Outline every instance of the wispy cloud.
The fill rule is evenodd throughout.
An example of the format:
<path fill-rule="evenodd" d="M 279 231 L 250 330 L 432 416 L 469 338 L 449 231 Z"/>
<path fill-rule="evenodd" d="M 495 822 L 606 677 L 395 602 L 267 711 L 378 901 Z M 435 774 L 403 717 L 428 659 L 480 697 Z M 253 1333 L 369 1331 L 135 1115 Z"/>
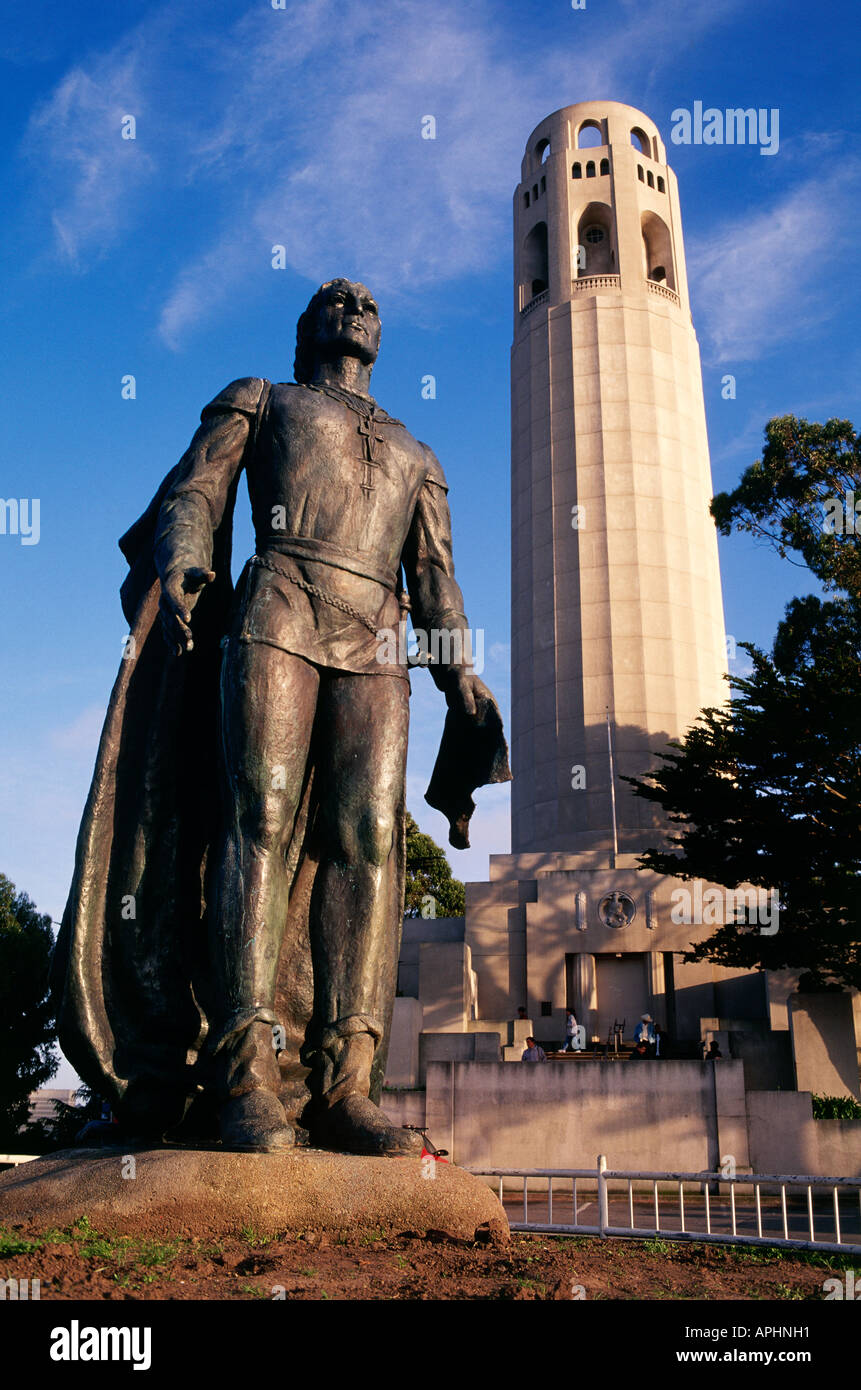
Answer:
<path fill-rule="evenodd" d="M 143 94 L 142 52 L 133 44 L 127 44 L 90 68 L 75 67 L 65 75 L 49 99 L 35 111 L 29 124 L 25 150 L 43 176 L 51 179 L 55 194 L 51 218 L 59 250 L 66 260 L 76 266 L 82 254 L 99 253 L 111 245 L 119 231 L 134 215 L 144 186 L 153 178 L 158 165 L 143 143 L 122 137 L 122 119 L 131 113 L 139 120 L 148 106 Z"/>
<path fill-rule="evenodd" d="M 669 61 L 674 46 L 657 42 L 665 26 L 676 44 L 696 39 L 740 10 L 741 0 L 725 0 L 693 10 L 686 0 L 668 0 L 659 21 L 640 5 L 622 5 L 612 25 L 582 24 L 583 16 L 571 11 L 569 43 L 524 47 L 522 18 L 514 46 L 510 19 L 493 5 L 399 0 L 381 7 L 340 0 L 293 0 L 283 12 L 257 3 L 229 25 L 207 32 L 198 3 L 175 1 L 150 15 L 111 50 L 67 74 L 31 120 L 27 148 L 37 157 L 53 203 L 56 235 L 65 257 L 78 264 L 101 251 L 153 201 L 193 189 L 208 212 L 197 232 L 175 246 L 180 265 L 163 291 L 158 327 L 164 341 L 175 347 L 237 293 L 263 294 L 273 244 L 284 244 L 289 267 L 314 283 L 334 273 L 360 274 L 391 299 L 486 268 L 508 255 L 512 171 L 518 167 L 525 135 L 547 111 L 579 99 L 628 91 L 634 73 L 651 70 L 664 47 Z M 144 117 L 137 143 L 119 140 L 119 119 L 130 109 Z M 421 118 L 430 114 L 437 121 L 436 140 L 421 139 Z"/>
<path fill-rule="evenodd" d="M 836 278 L 845 276 L 846 265 L 861 208 L 861 162 L 844 159 L 832 175 L 810 179 L 748 215 L 728 221 L 689 247 L 688 265 L 697 320 L 705 326 L 705 358 L 715 363 L 752 360 L 793 340 L 800 341 L 834 313 Z"/>

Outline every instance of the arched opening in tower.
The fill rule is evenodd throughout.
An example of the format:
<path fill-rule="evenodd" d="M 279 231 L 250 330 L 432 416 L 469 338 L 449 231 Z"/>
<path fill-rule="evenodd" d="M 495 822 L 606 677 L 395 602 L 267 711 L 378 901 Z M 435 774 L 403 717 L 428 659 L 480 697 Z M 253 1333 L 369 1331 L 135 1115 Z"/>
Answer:
<path fill-rule="evenodd" d="M 577 257 L 578 277 L 619 273 L 614 242 L 612 209 L 607 204 L 594 202 L 589 204 L 579 217 L 577 229 Z"/>
<path fill-rule="evenodd" d="M 674 267 L 671 235 L 666 223 L 656 213 L 649 211 L 642 214 L 641 223 L 643 243 L 643 255 L 644 275 L 649 280 L 667 285 L 671 290 L 676 290 L 676 280 Z"/>
<path fill-rule="evenodd" d="M 549 281 L 548 254 L 548 234 L 546 221 L 537 223 L 526 236 L 523 246 L 521 295 L 523 307 L 539 294 L 547 290 Z"/>
<path fill-rule="evenodd" d="M 604 134 L 601 126 L 597 121 L 587 120 L 582 123 L 579 129 L 577 139 L 577 148 L 582 149 L 601 147 L 605 144 Z"/>
<path fill-rule="evenodd" d="M 630 133 L 631 144 L 643 154 L 652 157 L 652 152 L 651 143 L 646 133 L 639 128 L 633 128 Z"/>

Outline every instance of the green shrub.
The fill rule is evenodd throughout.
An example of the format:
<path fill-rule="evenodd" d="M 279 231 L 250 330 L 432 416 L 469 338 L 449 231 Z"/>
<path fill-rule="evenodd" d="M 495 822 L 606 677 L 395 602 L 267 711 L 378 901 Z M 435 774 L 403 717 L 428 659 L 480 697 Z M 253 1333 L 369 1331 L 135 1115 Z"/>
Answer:
<path fill-rule="evenodd" d="M 831 1096 L 814 1094 L 812 1098 L 813 1114 L 814 1119 L 861 1119 L 861 1104 L 850 1097 Z"/>

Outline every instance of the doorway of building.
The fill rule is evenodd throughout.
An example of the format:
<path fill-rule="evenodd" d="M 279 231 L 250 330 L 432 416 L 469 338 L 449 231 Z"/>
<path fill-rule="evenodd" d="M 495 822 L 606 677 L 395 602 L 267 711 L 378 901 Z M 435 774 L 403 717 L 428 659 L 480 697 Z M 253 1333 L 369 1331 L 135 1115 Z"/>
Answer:
<path fill-rule="evenodd" d="M 620 956 L 599 954 L 595 956 L 597 1005 L 596 1016 L 596 1031 L 600 1041 L 605 1042 L 616 1021 L 625 1021 L 624 1038 L 630 1041 L 634 1027 L 644 1013 L 649 1012 L 649 990 L 645 954 L 628 953 Z"/>

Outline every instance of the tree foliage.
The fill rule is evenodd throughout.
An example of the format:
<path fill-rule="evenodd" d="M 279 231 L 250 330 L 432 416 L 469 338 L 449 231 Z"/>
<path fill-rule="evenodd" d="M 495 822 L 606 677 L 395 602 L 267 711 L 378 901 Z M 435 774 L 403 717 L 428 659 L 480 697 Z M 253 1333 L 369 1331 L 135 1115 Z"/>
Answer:
<path fill-rule="evenodd" d="M 465 911 L 465 885 L 453 877 L 452 871 L 444 852 L 429 835 L 422 832 L 409 812 L 406 814 L 406 879 L 405 912 L 408 916 L 446 917 L 463 915 Z"/>
<path fill-rule="evenodd" d="M 803 969 L 810 987 L 861 986 L 861 815 L 861 554 L 855 533 L 861 534 L 861 495 L 856 512 L 855 489 L 861 486 L 861 441 L 849 421 L 831 420 L 822 425 L 786 416 L 767 423 L 762 458 L 748 468 L 734 491 L 716 496 L 711 509 L 720 532 L 746 531 L 768 542 L 786 559 L 792 550 L 834 597 L 797 597 L 787 607 L 770 654 L 743 642 L 753 668 L 748 676 L 734 678 L 728 707 L 703 711 L 697 723 L 650 777 L 630 780 L 636 794 L 659 805 L 677 832 L 641 857 L 641 866 L 688 880 L 698 879 L 734 889 L 745 883 L 779 892 L 778 931 L 765 935 L 744 915 L 693 946 L 686 959 L 710 959 L 727 966 Z"/>
<path fill-rule="evenodd" d="M 48 987 L 48 972 L 53 943 L 50 917 L 39 913 L 26 893 L 17 893 L 10 880 L 0 873 L 0 1150 L 12 1151 L 21 1146 L 17 1131 L 28 1122 L 29 1094 L 43 1085 L 53 1076 L 60 1062 L 53 1052 L 55 1037 L 54 1015 Z"/>
<path fill-rule="evenodd" d="M 733 529 L 748 532 L 772 545 L 784 559 L 793 550 L 828 589 L 841 590 L 861 598 L 861 579 L 856 528 L 861 535 L 861 439 L 849 421 L 833 419 L 823 425 L 787 416 L 769 420 L 765 430 L 765 445 L 761 458 L 748 467 L 733 492 L 717 494 L 710 507 L 720 532 L 728 536 Z"/>
<path fill-rule="evenodd" d="M 694 727 L 648 779 L 630 779 L 637 795 L 659 804 L 678 831 L 669 836 L 670 848 L 652 848 L 639 859 L 642 865 L 660 873 L 737 888 L 742 882 L 777 891 L 781 907 L 774 935 L 763 934 L 744 917 L 741 924 L 727 924 L 693 947 L 686 960 L 707 958 L 728 966 L 804 969 L 819 988 L 834 983 L 861 988 L 861 817 L 861 610 L 852 600 L 807 598 L 791 601 L 770 655 L 745 643 L 753 668 L 749 676 L 735 679 L 728 708 L 705 710 Z"/>

